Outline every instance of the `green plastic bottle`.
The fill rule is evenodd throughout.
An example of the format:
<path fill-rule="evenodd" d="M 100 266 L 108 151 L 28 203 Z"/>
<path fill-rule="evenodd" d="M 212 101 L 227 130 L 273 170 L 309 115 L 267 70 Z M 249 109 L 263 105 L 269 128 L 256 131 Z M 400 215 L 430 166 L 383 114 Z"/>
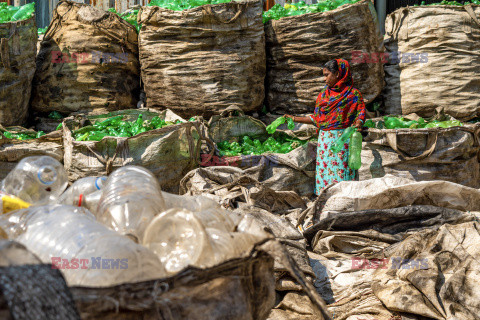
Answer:
<path fill-rule="evenodd" d="M 371 128 L 375 128 L 375 123 L 370 119 L 368 120 L 364 123 L 364 127 Z"/>
<path fill-rule="evenodd" d="M 356 128 L 354 127 L 350 127 L 346 128 L 340 138 L 332 144 L 330 148 L 333 152 L 337 153 L 342 149 L 344 145 L 347 141 L 353 134 L 356 130 Z"/>
<path fill-rule="evenodd" d="M 287 118 L 287 126 L 289 130 L 294 130 L 295 126 L 295 124 L 292 118 Z"/>
<path fill-rule="evenodd" d="M 281 124 L 285 123 L 286 120 L 284 116 L 278 118 L 269 125 L 266 128 L 266 129 L 269 134 L 273 134 L 276 130 Z"/>
<path fill-rule="evenodd" d="M 386 129 L 390 129 L 403 128 L 403 121 L 395 117 L 391 117 L 385 116 L 384 119 Z"/>
<path fill-rule="evenodd" d="M 361 158 L 362 140 L 362 136 L 360 132 L 356 131 L 351 137 L 349 145 L 349 154 L 348 165 L 351 169 L 356 170 L 360 169 L 361 165 Z"/>
<path fill-rule="evenodd" d="M 35 10 L 35 3 L 33 2 L 23 6 L 12 16 L 11 20 L 14 21 L 24 20 L 30 18 L 33 14 Z"/>

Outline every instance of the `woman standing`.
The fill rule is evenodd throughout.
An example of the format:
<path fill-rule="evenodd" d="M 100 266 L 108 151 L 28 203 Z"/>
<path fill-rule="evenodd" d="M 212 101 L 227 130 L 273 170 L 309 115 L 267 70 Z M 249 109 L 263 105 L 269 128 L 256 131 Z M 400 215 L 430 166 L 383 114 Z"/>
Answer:
<path fill-rule="evenodd" d="M 319 95 L 316 102 L 316 106 L 313 114 L 306 117 L 297 117 L 289 115 L 285 115 L 285 117 L 292 118 L 295 122 L 313 124 L 318 127 L 319 133 L 317 149 L 316 172 L 316 181 L 315 194 L 319 195 L 322 189 L 331 184 L 343 181 L 353 180 L 356 172 L 348 167 L 348 143 L 346 143 L 341 151 L 337 153 L 331 152 L 330 147 L 342 134 L 347 127 L 355 126 L 360 130 L 365 118 L 365 105 L 361 94 L 357 89 L 353 88 L 353 80 L 351 74 L 349 63 L 345 60 L 341 59 L 336 59 L 330 61 L 325 64 L 323 71 L 325 78 L 326 86 Z"/>

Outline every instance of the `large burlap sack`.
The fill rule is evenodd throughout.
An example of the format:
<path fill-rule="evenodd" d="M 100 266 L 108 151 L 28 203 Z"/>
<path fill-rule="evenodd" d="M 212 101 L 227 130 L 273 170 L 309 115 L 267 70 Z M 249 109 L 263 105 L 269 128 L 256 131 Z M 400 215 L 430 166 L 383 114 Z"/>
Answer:
<path fill-rule="evenodd" d="M 0 23 L 0 124 L 4 126 L 17 125 L 23 125 L 26 120 L 31 92 L 32 86 L 32 81 L 35 71 L 35 64 L 37 36 L 35 17 L 17 22 Z"/>
<path fill-rule="evenodd" d="M 183 11 L 174 11 L 158 7 L 143 7 L 139 17 L 142 27 L 139 35 L 140 57 L 142 76 L 146 94 L 146 105 L 150 108 L 168 108 L 187 118 L 196 115 L 210 116 L 218 113 L 230 106 L 236 106 L 246 111 L 251 111 L 261 107 L 264 98 L 265 54 L 264 28 L 262 22 L 262 2 L 258 0 L 246 0 L 214 5 L 207 5 Z"/>
<path fill-rule="evenodd" d="M 441 180 L 449 181 L 475 188 L 480 187 L 480 170 L 477 156 L 480 151 L 480 145 L 476 139 L 475 127 L 471 126 L 461 126 L 463 127 L 416 129 L 381 129 L 369 128 L 368 133 L 364 140 L 361 153 L 362 165 L 358 172 L 360 180 L 382 177 L 386 174 L 390 174 L 400 177 L 412 179 L 418 181 Z"/>
<path fill-rule="evenodd" d="M 446 112 L 460 120 L 467 120 L 480 115 L 480 78 L 478 74 L 480 70 L 480 43 L 477 38 L 480 33 L 480 6 L 425 6 L 400 8 L 389 15 L 386 20 L 385 47 L 390 56 L 390 62 L 385 65 L 385 78 L 386 82 L 385 99 L 386 112 L 390 114 L 405 114 L 416 113 L 422 116 L 431 116 L 437 106 L 444 107 Z"/>
<path fill-rule="evenodd" d="M 265 25 L 267 53 L 267 62 L 266 101 L 270 111 L 280 114 L 299 114 L 312 113 L 314 109 L 316 98 L 325 85 L 323 74 L 323 66 L 327 61 L 337 58 L 343 58 L 350 62 L 355 87 L 359 89 L 367 102 L 371 101 L 380 94 L 383 87 L 383 70 L 382 61 L 378 59 L 383 50 L 382 38 L 374 6 L 370 1 L 361 1 L 355 4 L 343 6 L 337 9 L 323 13 L 314 13 L 282 18 L 278 20 L 271 20 Z M 369 55 L 368 61 L 364 61 L 360 53 Z M 374 55 L 377 61 L 369 60 Z"/>
<path fill-rule="evenodd" d="M 201 142 L 200 133 L 200 124 L 196 122 L 185 122 L 180 124 L 167 126 L 162 128 L 145 132 L 132 137 L 106 137 L 99 141 L 75 141 L 72 130 L 78 129 L 81 125 L 89 122 L 100 121 L 112 116 L 123 115 L 125 120 L 131 121 L 137 119 L 138 115 L 142 114 L 145 121 L 157 116 L 168 121 L 182 119 L 170 111 L 158 112 L 136 109 L 112 112 L 106 115 L 72 117 L 65 119 L 63 123 L 65 154 L 65 166 L 71 182 L 86 176 L 101 175 L 107 175 L 115 169 L 125 165 L 140 165 L 151 171 L 159 180 L 162 190 L 174 193 L 178 192 L 179 183 L 186 173 L 196 167 L 199 163 Z"/>
<path fill-rule="evenodd" d="M 75 112 L 92 112 L 99 113 L 136 107 L 140 84 L 140 71 L 138 57 L 138 36 L 134 27 L 122 19 L 116 14 L 94 8 L 90 6 L 69 1 L 62 1 L 54 11 L 53 18 L 41 44 L 41 48 L 37 58 L 37 68 L 33 83 L 32 110 L 39 112 L 47 113 L 53 111 L 57 111 L 65 115 Z"/>
<path fill-rule="evenodd" d="M 408 205 L 429 205 L 465 211 L 478 211 L 480 200 L 480 189 L 476 189 L 446 181 L 426 181 L 418 182 L 408 179 L 388 175 L 384 177 L 361 181 L 344 181 L 325 189 L 312 206 L 303 212 L 299 224 L 303 224 L 305 229 L 319 218 L 329 212 L 336 213 L 375 209 L 387 209 L 400 207 Z"/>
<path fill-rule="evenodd" d="M 387 308 L 410 314 L 438 320 L 463 320 L 478 319 L 480 312 L 479 278 L 480 263 L 479 265 L 480 252 L 478 244 L 480 240 L 480 225 L 477 220 L 458 224 L 445 224 L 438 230 L 423 230 L 409 237 L 386 252 L 386 257 L 390 258 L 386 269 L 376 269 L 372 286 L 373 292 Z"/>
<path fill-rule="evenodd" d="M 315 286 L 322 297 L 328 304 L 329 311 L 335 315 L 335 319 L 345 320 L 356 319 L 372 319 L 383 320 L 400 319 L 399 308 L 386 308 L 378 298 L 372 293 L 372 283 L 377 280 L 375 273 L 378 270 L 386 271 L 390 274 L 395 272 L 391 267 L 391 251 L 410 235 L 428 230 L 437 231 L 446 223 L 459 224 L 469 221 L 474 221 L 475 217 L 471 214 L 456 210 L 430 206 L 409 206 L 400 208 L 381 210 L 369 210 L 331 214 L 324 218 L 323 214 L 317 224 L 305 234 L 310 241 L 313 252 L 309 252 L 313 269 L 317 276 Z M 401 258 L 409 259 L 412 255 L 402 255 Z M 401 300 L 406 298 L 399 295 L 395 297 Z M 416 250 L 419 246 L 411 246 L 412 250 Z M 392 284 L 391 289 L 398 288 Z M 415 298 L 411 296 L 407 299 Z"/>
<path fill-rule="evenodd" d="M 26 140 L 8 139 L 2 133 L 0 140 L 0 179 L 4 179 L 12 169 L 14 169 L 19 161 L 26 157 L 33 156 L 49 156 L 63 163 L 64 154 L 63 149 L 62 131 L 58 130 L 35 139 Z M 12 132 L 19 132 L 30 131 L 28 130 L 18 130 L 21 128 L 16 128 L 17 130 L 12 130 L 8 128 Z M 4 128 L 0 126 L 0 132 L 3 132 Z"/>

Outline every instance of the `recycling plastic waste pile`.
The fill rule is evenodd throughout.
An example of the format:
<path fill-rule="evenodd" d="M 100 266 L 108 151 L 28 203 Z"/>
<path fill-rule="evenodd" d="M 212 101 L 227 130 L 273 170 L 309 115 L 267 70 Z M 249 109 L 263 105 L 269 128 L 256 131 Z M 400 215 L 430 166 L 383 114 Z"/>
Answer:
<path fill-rule="evenodd" d="M 0 2 L 0 23 L 4 23 L 9 22 L 24 20 L 31 18 L 33 16 L 35 9 L 35 4 L 34 2 L 21 6 L 10 6 L 5 2 Z"/>
<path fill-rule="evenodd" d="M 283 134 L 274 135 L 278 127 L 286 122 L 289 130 L 293 130 L 295 125 L 291 118 L 286 118 L 282 116 L 278 118 L 265 128 L 270 136 L 266 139 L 259 139 L 245 135 L 239 139 L 239 142 L 235 141 L 222 141 L 217 145 L 220 156 L 255 155 L 259 155 L 267 153 L 278 153 L 283 154 L 288 153 L 295 149 L 308 143 L 308 140 L 302 140 Z"/>
<path fill-rule="evenodd" d="M 117 14 L 123 19 L 127 22 L 134 26 L 139 33 L 141 27 L 142 26 L 138 24 L 137 19 L 139 10 L 137 9 L 132 9 L 128 10 L 123 13 L 119 13 L 114 9 L 116 8 L 111 8 L 107 10 L 109 11 L 116 14 Z"/>
<path fill-rule="evenodd" d="M 352 4 L 357 2 L 360 0 L 325 0 L 319 2 L 315 4 L 308 5 L 303 1 L 295 3 L 290 4 L 286 3 L 283 7 L 279 4 L 275 4 L 270 10 L 263 12 L 262 16 L 263 24 L 271 20 L 277 20 L 284 17 L 295 16 L 310 13 L 326 12 L 327 11 L 333 10 L 343 5 L 348 4 Z"/>
<path fill-rule="evenodd" d="M 480 1 L 478 0 L 466 1 L 465 3 L 461 3 L 456 1 L 451 1 L 443 0 L 440 2 L 436 3 L 428 4 L 424 1 L 421 2 L 420 5 L 416 4 L 413 6 L 426 6 L 445 5 L 451 5 L 460 6 L 467 5 L 471 4 L 480 5 Z"/>
<path fill-rule="evenodd" d="M 45 135 L 45 132 L 41 131 L 36 132 L 32 130 L 27 130 L 19 132 L 9 131 L 8 132 L 8 128 L 4 131 L 0 133 L 5 137 L 9 139 L 26 140 L 35 139 Z"/>
<path fill-rule="evenodd" d="M 463 123 L 457 120 L 437 121 L 439 120 L 427 121 L 421 117 L 417 120 L 408 120 L 403 117 L 385 116 L 382 121 L 378 121 L 377 123 L 370 119 L 365 122 L 364 126 L 369 128 L 386 129 L 397 129 L 406 128 L 411 129 L 434 128 L 440 127 L 443 128 L 447 128 L 457 126 L 463 126 Z"/>
<path fill-rule="evenodd" d="M 153 0 L 147 5 L 152 6 L 157 6 L 176 11 L 181 11 L 190 9 L 198 7 L 203 5 L 210 4 L 215 4 L 228 3 L 233 0 L 188 0 L 184 1 L 174 0 Z"/>
<path fill-rule="evenodd" d="M 83 268 L 61 269 L 69 285 L 96 286 L 109 286 L 117 284 L 162 278 L 176 273 L 190 265 L 201 268 L 212 266 L 245 252 L 259 239 L 255 236 L 235 229 L 240 219 L 232 213 L 223 209 L 213 200 L 199 196 L 180 196 L 161 192 L 157 178 L 149 171 L 139 166 L 125 166 L 115 171 L 108 177 L 88 177 L 77 180 L 68 188 L 67 175 L 61 163 L 48 156 L 25 157 L 3 181 L 2 188 L 3 214 L 0 218 L 0 228 L 7 234 L 9 239 L 22 243 L 45 263 L 60 263 L 62 258 L 79 263 L 93 257 L 112 259 L 117 267 L 107 271 L 94 268 Z"/>
<path fill-rule="evenodd" d="M 298 139 L 287 137 L 280 137 L 276 139 L 271 136 L 262 143 L 258 138 L 253 140 L 248 136 L 244 136 L 240 143 L 234 141 L 234 142 L 223 141 L 218 144 L 219 152 L 221 156 L 253 155 L 260 155 L 266 153 L 281 153 L 283 154 L 288 153 L 300 146 L 307 144 L 309 141 L 302 141 Z"/>
<path fill-rule="evenodd" d="M 131 137 L 141 133 L 156 129 L 160 129 L 169 125 L 181 123 L 182 121 L 178 120 L 175 122 L 166 121 L 157 116 L 152 118 L 150 121 L 146 120 L 143 120 L 143 115 L 140 113 L 135 121 L 124 121 L 122 115 L 111 117 L 102 121 L 97 121 L 92 125 L 83 127 L 73 132 L 74 136 L 77 141 L 99 141 L 103 138 L 108 136 L 119 137 Z"/>

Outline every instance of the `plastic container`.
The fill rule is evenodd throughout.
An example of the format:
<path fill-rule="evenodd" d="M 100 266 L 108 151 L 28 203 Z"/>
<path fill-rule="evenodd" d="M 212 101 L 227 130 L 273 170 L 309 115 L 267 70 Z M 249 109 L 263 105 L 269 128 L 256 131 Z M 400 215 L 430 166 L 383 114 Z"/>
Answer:
<path fill-rule="evenodd" d="M 349 127 L 347 128 L 346 128 L 340 138 L 335 141 L 331 146 L 330 149 L 334 152 L 338 153 L 342 149 L 344 145 L 356 130 L 356 128 L 354 127 Z"/>
<path fill-rule="evenodd" d="M 110 286 L 124 283 L 144 281 L 161 278 L 166 275 L 164 268 L 155 254 L 146 248 L 96 222 L 92 214 L 85 209 L 66 205 L 54 205 L 27 208 L 5 215 L 0 218 L 1 227 L 6 231 L 10 238 L 22 243 L 45 263 L 51 263 L 54 267 L 59 268 L 64 275 L 69 286 L 92 286 L 97 287 Z"/>
<path fill-rule="evenodd" d="M 207 233 L 213 250 L 215 265 L 231 259 L 241 256 L 242 254 L 249 253 L 253 246 L 260 238 L 248 233 L 238 232 L 227 232 L 222 230 L 211 228 L 206 228 Z"/>
<path fill-rule="evenodd" d="M 2 188 L 4 192 L 18 197 L 24 201 L 32 204 L 39 205 L 56 202 L 67 186 L 67 174 L 62 164 L 53 158 L 48 156 L 34 156 L 23 158 L 11 172 L 7 175 L 2 184 Z"/>
<path fill-rule="evenodd" d="M 97 214 L 98 208 L 102 194 L 103 194 L 102 189 L 97 191 L 89 194 L 84 197 L 82 201 L 81 206 L 87 209 L 95 215 Z"/>
<path fill-rule="evenodd" d="M 215 228 L 227 231 L 229 232 L 234 230 L 236 223 L 241 219 L 237 215 L 230 211 L 224 209 L 215 201 L 203 196 L 181 196 L 164 192 L 162 193 L 165 203 L 166 209 L 181 208 L 195 213 L 205 227 L 210 228 Z"/>
<path fill-rule="evenodd" d="M 273 134 L 279 126 L 286 122 L 286 118 L 282 116 L 273 121 L 271 124 L 266 127 L 266 131 L 270 134 Z"/>
<path fill-rule="evenodd" d="M 130 236 L 135 242 L 142 243 L 143 232 L 147 226 L 157 214 L 165 211 L 165 204 L 158 181 L 154 175 L 146 169 L 136 166 L 125 166 L 114 171 L 109 177 L 103 190 L 96 214 L 98 221 L 121 234 Z"/>
<path fill-rule="evenodd" d="M 361 160 L 362 140 L 362 136 L 360 132 L 356 131 L 357 132 L 354 132 L 350 140 L 349 149 L 349 154 L 348 165 L 351 169 L 356 170 L 360 169 L 361 165 Z"/>
<path fill-rule="evenodd" d="M 250 234 L 226 231 L 225 228 L 220 229 L 214 228 L 205 228 L 200 218 L 201 212 L 196 213 L 186 209 L 172 208 L 158 215 L 149 225 L 146 229 L 143 244 L 148 248 L 155 252 L 165 267 L 166 271 L 172 274 L 177 273 L 190 265 L 201 268 L 209 267 L 223 262 L 228 259 L 236 257 L 249 250 L 258 239 L 258 238 Z"/>
<path fill-rule="evenodd" d="M 203 267 L 208 260 L 213 261 L 213 251 L 207 233 L 200 220 L 192 212 L 185 209 L 174 208 L 166 211 L 157 216 L 146 228 L 143 240 L 143 244 L 157 255 L 168 273 L 173 274 L 179 272 L 189 265 L 199 267 Z"/>
<path fill-rule="evenodd" d="M 100 177 L 88 177 L 82 178 L 78 180 L 74 183 L 63 193 L 59 199 L 59 203 L 70 205 L 78 206 L 82 206 L 84 200 L 86 196 L 102 189 L 107 179 L 104 175 Z"/>
<path fill-rule="evenodd" d="M 22 6 L 17 12 L 13 15 L 11 20 L 14 21 L 24 20 L 29 18 L 34 14 L 35 10 L 35 3 L 33 2 Z"/>

